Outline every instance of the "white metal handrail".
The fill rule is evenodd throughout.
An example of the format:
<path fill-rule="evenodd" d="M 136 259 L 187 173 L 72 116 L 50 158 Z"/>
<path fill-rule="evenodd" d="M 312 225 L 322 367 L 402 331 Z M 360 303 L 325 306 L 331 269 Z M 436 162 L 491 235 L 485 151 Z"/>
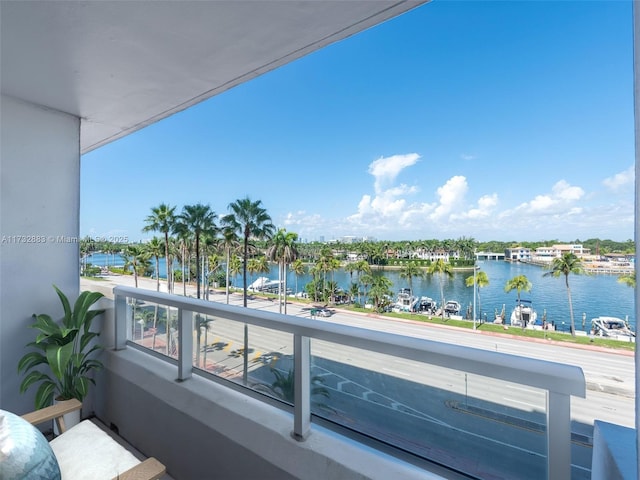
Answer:
<path fill-rule="evenodd" d="M 292 334 L 294 341 L 294 437 L 303 441 L 310 431 L 310 339 L 322 340 L 465 372 L 541 389 L 547 391 L 547 430 L 547 479 L 571 478 L 570 396 L 586 397 L 586 384 L 584 374 L 579 367 L 411 337 L 332 323 L 246 308 L 118 285 L 114 289 L 115 309 L 115 349 L 125 349 L 128 343 L 127 332 L 128 307 L 127 297 L 164 305 L 178 309 L 179 348 L 178 352 L 178 378 L 183 381 L 189 378 L 193 370 L 193 342 L 191 334 L 193 313 L 209 315 Z"/>

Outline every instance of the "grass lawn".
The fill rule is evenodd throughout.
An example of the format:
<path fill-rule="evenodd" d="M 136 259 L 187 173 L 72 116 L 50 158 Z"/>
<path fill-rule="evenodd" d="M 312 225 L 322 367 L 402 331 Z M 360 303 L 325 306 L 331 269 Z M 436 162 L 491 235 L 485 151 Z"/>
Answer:
<path fill-rule="evenodd" d="M 477 322 L 476 326 L 479 330 L 529 338 L 547 339 L 559 342 L 599 346 L 614 349 L 635 351 L 635 343 L 596 337 L 592 339 L 588 336 L 580 335 L 573 337 L 567 333 L 549 331 L 524 329 L 516 327 L 509 327 L 505 331 L 503 325 Z M 433 324 L 438 324 L 467 329 L 473 329 L 473 322 L 465 320 L 443 319 L 438 316 L 430 316 L 422 314 L 400 313 L 378 313 L 381 317 L 405 319 Z M 352 305 L 342 305 L 336 306 L 328 305 L 329 308 L 333 309 L 364 313 L 373 313 L 372 310 Z M 261 292 L 250 292 L 250 296 L 266 298 L 277 299 L 278 295 Z M 312 304 L 324 302 L 315 302 L 311 299 L 301 299 L 296 298 L 295 303 Z M 241 289 L 234 289 L 234 292 L 241 292 Z M 225 291 L 223 287 L 217 290 Z"/>
<path fill-rule="evenodd" d="M 580 335 L 573 337 L 568 333 L 549 331 L 524 329 L 517 327 L 509 327 L 505 330 L 503 325 L 488 323 L 475 323 L 479 330 L 529 338 L 547 339 L 560 342 L 589 345 L 595 345 L 608 348 L 635 351 L 635 343 L 596 337 L 592 339 L 588 336 Z M 378 314 L 383 317 L 396 318 L 405 319 L 433 324 L 438 324 L 467 329 L 473 329 L 473 322 L 466 320 L 443 319 L 437 315 L 433 317 L 421 314 L 401 313 L 395 313 L 394 312 Z M 345 308 L 352 311 L 371 312 L 362 308 L 350 306 Z"/>

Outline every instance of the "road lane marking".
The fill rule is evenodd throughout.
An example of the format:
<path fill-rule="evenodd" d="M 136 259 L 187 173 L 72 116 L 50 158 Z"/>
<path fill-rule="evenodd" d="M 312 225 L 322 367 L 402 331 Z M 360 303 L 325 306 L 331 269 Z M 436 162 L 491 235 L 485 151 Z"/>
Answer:
<path fill-rule="evenodd" d="M 420 366 L 421 362 L 416 361 L 402 360 L 397 359 L 393 362 L 395 363 L 410 366 L 414 367 L 419 366 Z"/>
<path fill-rule="evenodd" d="M 412 375 L 408 373 L 386 368 L 383 367 L 382 370 L 387 372 L 390 373 L 400 375 L 407 377 L 412 377 Z"/>

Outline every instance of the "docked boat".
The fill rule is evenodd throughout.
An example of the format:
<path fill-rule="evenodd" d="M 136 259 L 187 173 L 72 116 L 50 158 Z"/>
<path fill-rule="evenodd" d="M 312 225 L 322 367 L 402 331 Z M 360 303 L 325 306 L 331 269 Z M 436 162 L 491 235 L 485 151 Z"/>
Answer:
<path fill-rule="evenodd" d="M 597 336 L 620 340 L 635 341 L 635 333 L 630 329 L 628 324 L 623 320 L 616 317 L 603 316 L 592 319 L 592 334 Z"/>
<path fill-rule="evenodd" d="M 530 300 L 521 300 L 512 311 L 510 319 L 511 326 L 533 329 L 537 319 L 537 313 L 533 308 Z"/>
<path fill-rule="evenodd" d="M 452 300 L 446 302 L 444 309 L 445 313 L 449 316 L 454 315 L 459 315 L 460 309 L 461 311 L 461 306 L 459 302 Z"/>
<path fill-rule="evenodd" d="M 417 307 L 420 312 L 425 312 L 428 314 L 434 314 L 437 309 L 437 304 L 431 297 L 421 296 Z"/>
<path fill-rule="evenodd" d="M 392 311 L 397 312 L 413 312 L 417 310 L 417 306 L 419 298 L 412 296 L 409 289 L 403 288 L 399 292 L 395 302 L 392 305 Z"/>
<path fill-rule="evenodd" d="M 259 277 L 258 279 L 248 286 L 248 290 L 252 291 L 273 293 L 278 291 L 278 287 L 284 283 L 277 280 L 271 280 L 267 277 Z"/>

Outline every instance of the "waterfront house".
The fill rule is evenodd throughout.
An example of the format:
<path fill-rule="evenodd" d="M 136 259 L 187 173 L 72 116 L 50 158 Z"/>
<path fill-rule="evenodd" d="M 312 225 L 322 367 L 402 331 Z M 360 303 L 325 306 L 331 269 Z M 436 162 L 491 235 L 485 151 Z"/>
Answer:
<path fill-rule="evenodd" d="M 0 171 L 0 227 L 3 240 L 0 262 L 0 368 L 1 375 L 0 408 L 22 414 L 32 409 L 34 392 L 20 395 L 16 365 L 33 333 L 27 328 L 32 312 L 59 312 L 58 300 L 52 294 L 51 283 L 74 297 L 79 291 L 79 251 L 77 242 L 57 242 L 58 238 L 79 238 L 80 156 L 297 58 L 418 7 L 423 1 L 382 1 L 366 2 L 0 2 L 2 56 Z M 158 457 L 176 479 L 227 478 L 461 478 L 457 473 L 427 458 L 419 458 L 391 445 L 323 425 L 310 425 L 309 373 L 309 338 L 313 335 L 326 341 L 349 342 L 379 353 L 476 373 L 499 380 L 542 384 L 547 391 L 547 478 L 569 478 L 571 442 L 568 420 L 569 396 L 581 392 L 579 378 L 565 378 L 575 370 L 559 368 L 561 379 L 549 382 L 550 371 L 525 368 L 536 363 L 521 359 L 522 366 L 499 364 L 500 354 L 379 333 L 364 338 L 347 329 L 312 328 L 274 314 L 246 313 L 246 321 L 265 326 L 269 322 L 292 336 L 298 378 L 292 412 L 256 398 L 240 386 L 232 386 L 203 375 L 193 375 L 191 313 L 209 311 L 198 301 L 124 288 L 114 302 L 106 302 L 101 339 L 108 347 L 104 354 L 105 368 L 84 407 L 85 414 L 95 413 L 144 453 Z M 137 299 L 171 303 L 179 313 L 180 356 L 168 360 L 131 346 L 130 311 Z M 221 308 L 214 312 L 221 320 L 243 323 L 237 311 Z M 499 452 L 505 462 L 518 463 L 505 455 L 505 444 Z M 400 412 L 398 405 L 389 405 L 389 412 Z M 453 444 L 458 439 L 451 428 Z"/>
<path fill-rule="evenodd" d="M 572 253 L 580 258 L 587 258 L 590 254 L 590 249 L 584 247 L 580 244 L 555 244 L 557 245 L 539 247 L 535 249 L 535 252 L 532 257 L 532 260 L 538 262 L 550 262 L 555 258 L 559 258 L 568 253 Z"/>
<path fill-rule="evenodd" d="M 505 249 L 505 259 L 508 261 L 519 262 L 517 261 L 526 262 L 531 261 L 532 258 L 531 251 L 529 248 L 518 246 Z"/>

